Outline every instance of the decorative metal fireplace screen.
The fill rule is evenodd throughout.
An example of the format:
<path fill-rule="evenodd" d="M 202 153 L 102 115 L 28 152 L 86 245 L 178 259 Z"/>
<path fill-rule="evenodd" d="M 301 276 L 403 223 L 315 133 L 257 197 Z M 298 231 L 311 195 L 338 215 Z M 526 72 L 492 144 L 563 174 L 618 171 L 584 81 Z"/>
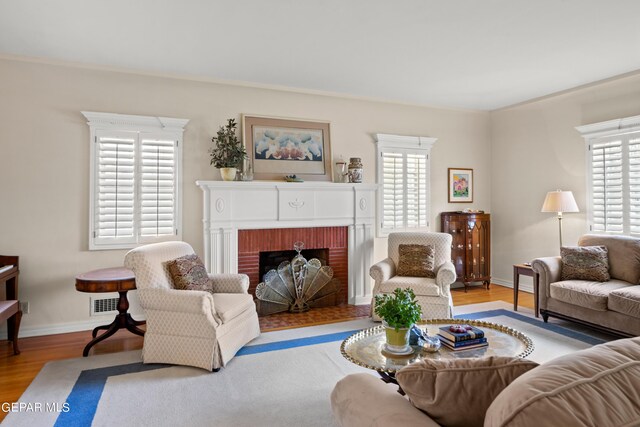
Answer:
<path fill-rule="evenodd" d="M 291 261 L 283 261 L 278 267 L 267 272 L 264 277 L 264 281 L 258 284 L 256 291 L 258 314 L 264 315 L 287 311 L 294 312 L 304 312 L 313 307 L 322 307 L 336 304 L 339 288 L 339 281 L 333 278 L 333 269 L 329 266 L 322 266 L 321 261 L 315 258 L 307 261 L 300 253 L 304 246 L 303 242 L 294 242 L 294 249 L 298 252 Z"/>
<path fill-rule="evenodd" d="M 258 273 L 259 281 L 264 281 L 267 273 L 272 270 L 276 270 L 281 263 L 285 261 L 291 261 L 296 255 L 296 250 L 283 250 L 281 251 L 260 251 L 259 256 Z M 329 252 L 327 248 L 323 248 L 319 249 L 303 249 L 300 253 L 304 258 L 309 259 L 317 258 L 323 266 L 329 264 L 328 262 Z"/>

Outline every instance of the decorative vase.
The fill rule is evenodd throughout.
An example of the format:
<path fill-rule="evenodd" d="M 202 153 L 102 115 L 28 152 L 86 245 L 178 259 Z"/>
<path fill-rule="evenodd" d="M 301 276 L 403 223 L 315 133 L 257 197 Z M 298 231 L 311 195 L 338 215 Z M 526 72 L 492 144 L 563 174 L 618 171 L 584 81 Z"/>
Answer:
<path fill-rule="evenodd" d="M 240 180 L 243 181 L 253 181 L 253 170 L 251 162 L 249 160 L 245 159 L 243 162 L 242 172 L 240 176 Z"/>
<path fill-rule="evenodd" d="M 413 351 L 409 344 L 409 340 L 411 327 L 407 328 L 398 328 L 398 330 L 394 327 L 389 325 L 383 320 L 383 325 L 385 329 L 386 339 L 386 347 L 385 349 L 391 353 L 404 354 Z"/>
<path fill-rule="evenodd" d="M 343 160 L 339 160 L 341 161 L 336 162 L 334 170 L 335 171 L 335 175 L 334 182 L 339 183 L 344 183 L 348 182 L 348 171 L 346 162 L 343 161 Z"/>
<path fill-rule="evenodd" d="M 219 169 L 223 180 L 226 181 L 234 181 L 236 176 L 236 168 L 228 167 L 226 168 L 221 168 Z"/>
<path fill-rule="evenodd" d="M 363 167 L 361 162 L 361 158 L 350 158 L 350 162 L 348 168 L 349 183 L 362 183 Z"/>

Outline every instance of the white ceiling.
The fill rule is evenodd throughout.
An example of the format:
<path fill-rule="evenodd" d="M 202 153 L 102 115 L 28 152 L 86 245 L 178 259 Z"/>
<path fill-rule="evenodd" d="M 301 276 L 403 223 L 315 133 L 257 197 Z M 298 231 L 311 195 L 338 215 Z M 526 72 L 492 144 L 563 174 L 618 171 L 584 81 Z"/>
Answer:
<path fill-rule="evenodd" d="M 153 72 L 316 90 L 394 101 L 447 107 L 491 110 L 640 69 L 640 0 L 219 0 L 0 0 L 0 54 L 36 57 Z"/>

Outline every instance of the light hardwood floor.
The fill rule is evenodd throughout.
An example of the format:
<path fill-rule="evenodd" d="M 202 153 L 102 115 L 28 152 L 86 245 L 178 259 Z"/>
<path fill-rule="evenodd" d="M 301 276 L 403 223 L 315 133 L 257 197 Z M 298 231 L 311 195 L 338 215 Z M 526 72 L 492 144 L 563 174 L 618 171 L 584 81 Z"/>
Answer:
<path fill-rule="evenodd" d="M 50 361 L 81 357 L 84 346 L 91 338 L 91 331 L 70 333 L 20 339 L 21 354 L 14 357 L 10 341 L 0 341 L 0 402 L 16 402 L 44 365 Z M 284 313 L 260 318 L 261 329 L 263 332 L 275 330 L 337 322 L 368 316 L 369 306 L 345 306 L 315 309 L 303 314 Z M 466 294 L 462 289 L 451 290 L 455 306 L 502 300 L 513 304 L 513 289 L 492 284 L 489 291 L 480 286 L 470 288 Z M 101 354 L 138 349 L 142 347 L 143 338 L 123 330 L 92 348 L 91 354 Z M 519 305 L 533 309 L 533 294 L 519 292 Z M 7 415 L 0 410 L 0 421 Z"/>

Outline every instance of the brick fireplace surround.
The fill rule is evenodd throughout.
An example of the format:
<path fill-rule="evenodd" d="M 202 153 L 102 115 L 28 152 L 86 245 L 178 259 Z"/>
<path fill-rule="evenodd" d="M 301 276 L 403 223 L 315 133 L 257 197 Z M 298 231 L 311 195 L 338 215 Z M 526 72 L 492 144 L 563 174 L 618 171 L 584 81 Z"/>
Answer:
<path fill-rule="evenodd" d="M 334 277 L 340 281 L 341 289 L 339 294 L 338 303 L 346 302 L 348 293 L 348 230 L 346 226 L 336 227 L 270 229 L 244 230 L 238 230 L 238 272 L 246 274 L 250 277 L 250 285 L 249 292 L 253 294 L 257 285 L 261 280 L 258 269 L 260 252 L 292 250 L 294 241 L 303 241 L 306 249 L 328 249 L 328 259 L 327 264 L 334 270 Z"/>
<path fill-rule="evenodd" d="M 292 250 L 294 241 L 303 241 L 307 249 L 329 249 L 328 264 L 335 270 L 335 275 L 345 287 L 340 294 L 350 304 L 358 305 L 369 304 L 371 300 L 372 281 L 368 271 L 373 262 L 376 184 L 317 182 L 292 183 L 269 181 L 237 182 L 199 181 L 195 183 L 203 190 L 203 229 L 205 266 L 210 273 L 231 273 L 244 272 L 250 275 L 252 291 L 258 282 L 259 250 L 271 251 Z"/>

